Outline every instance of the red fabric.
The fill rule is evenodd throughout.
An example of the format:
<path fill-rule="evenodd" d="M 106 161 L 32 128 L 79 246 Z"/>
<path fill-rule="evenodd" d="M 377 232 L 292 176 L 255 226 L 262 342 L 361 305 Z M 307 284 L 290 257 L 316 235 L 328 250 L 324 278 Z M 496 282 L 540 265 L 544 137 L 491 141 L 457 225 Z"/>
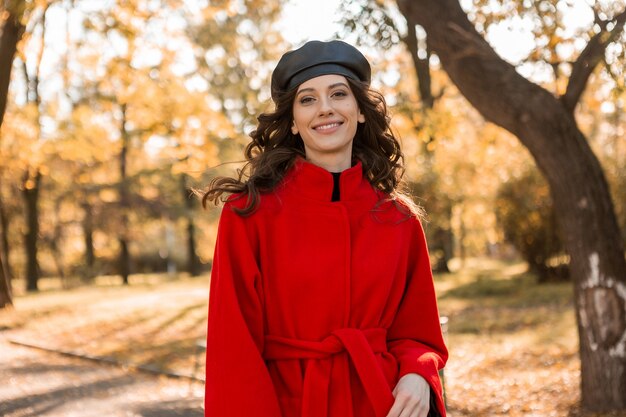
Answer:
<path fill-rule="evenodd" d="M 332 380 L 342 378 L 336 373 L 347 372 L 345 356 L 339 354 L 345 351 L 350 358 L 376 412 L 376 417 L 382 417 L 386 416 L 393 401 L 384 375 L 379 367 L 374 354 L 387 351 L 386 340 L 386 329 L 368 329 L 362 330 L 349 328 L 335 330 L 326 338 L 320 342 L 299 340 L 273 336 L 266 337 L 264 356 L 265 360 L 309 359 L 306 369 L 303 386 L 303 403 L 312 405 L 302 410 L 302 417 L 324 416 L 328 407 L 328 401 L 327 392 Z M 341 407 L 349 409 L 351 405 L 351 396 L 349 390 L 337 398 L 345 403 Z M 338 388 L 348 389 L 345 385 Z"/>
<path fill-rule="evenodd" d="M 424 233 L 418 220 L 403 213 L 390 203 L 379 204 L 381 197 L 363 176 L 361 163 L 343 172 L 340 179 L 341 201 L 331 202 L 333 182 L 330 172 L 300 159 L 275 192 L 262 196 L 260 207 L 249 217 L 238 216 L 231 208 L 244 205 L 245 199 L 232 198 L 224 207 L 220 221 L 212 274 L 209 307 L 205 416 L 214 417 L 384 417 L 393 403 L 392 390 L 401 376 L 410 373 L 422 374 L 436 394 L 438 407 L 445 417 L 438 370 L 445 364 L 447 353 L 442 337 Z"/>

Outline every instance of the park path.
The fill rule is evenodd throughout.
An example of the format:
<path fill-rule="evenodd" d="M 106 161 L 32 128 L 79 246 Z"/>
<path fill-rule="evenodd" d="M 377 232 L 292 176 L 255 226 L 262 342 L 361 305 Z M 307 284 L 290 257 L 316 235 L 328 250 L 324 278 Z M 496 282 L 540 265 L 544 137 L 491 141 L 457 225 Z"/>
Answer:
<path fill-rule="evenodd" d="M 201 382 L 177 379 L 130 371 L 117 367 L 20 346 L 10 343 L 11 331 L 0 331 L 0 416 L 5 417 L 188 417 L 202 417 L 203 386 Z"/>

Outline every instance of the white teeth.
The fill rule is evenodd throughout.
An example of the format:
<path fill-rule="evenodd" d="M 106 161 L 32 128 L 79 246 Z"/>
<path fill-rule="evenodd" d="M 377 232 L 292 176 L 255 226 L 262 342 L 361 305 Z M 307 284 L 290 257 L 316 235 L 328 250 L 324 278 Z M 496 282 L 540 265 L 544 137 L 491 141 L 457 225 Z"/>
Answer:
<path fill-rule="evenodd" d="M 336 122 L 334 123 L 332 123 L 315 127 L 315 130 L 327 130 L 336 127 L 340 125 L 340 123 Z"/>

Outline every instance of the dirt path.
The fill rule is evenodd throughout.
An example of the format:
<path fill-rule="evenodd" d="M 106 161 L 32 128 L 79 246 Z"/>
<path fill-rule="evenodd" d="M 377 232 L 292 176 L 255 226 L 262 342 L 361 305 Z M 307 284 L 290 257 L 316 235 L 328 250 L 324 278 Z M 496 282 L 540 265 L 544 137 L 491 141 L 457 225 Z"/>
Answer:
<path fill-rule="evenodd" d="M 0 336 L 0 416 L 5 417 L 181 417 L 203 417 L 202 403 L 203 393 L 202 383 L 155 376 L 137 372 L 127 371 L 118 367 L 68 357 L 35 349 L 18 346 L 9 343 L 10 332 L 2 332 Z"/>

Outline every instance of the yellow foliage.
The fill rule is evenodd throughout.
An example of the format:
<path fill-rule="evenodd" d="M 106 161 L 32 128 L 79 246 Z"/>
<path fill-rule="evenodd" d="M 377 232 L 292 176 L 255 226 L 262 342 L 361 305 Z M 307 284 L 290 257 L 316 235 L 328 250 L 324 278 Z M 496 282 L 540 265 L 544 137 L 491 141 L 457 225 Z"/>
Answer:
<path fill-rule="evenodd" d="M 122 138 L 128 138 L 127 172 L 130 177 L 144 170 L 158 171 L 171 166 L 171 175 L 186 174 L 198 179 L 222 162 L 242 157 L 239 147 L 259 111 L 267 102 L 268 79 L 276 56 L 285 50 L 285 41 L 272 25 L 282 4 L 260 0 L 219 0 L 197 7 L 198 14 L 190 17 L 199 22 L 196 40 L 169 18 L 182 1 L 170 0 L 155 7 L 153 2 L 142 0 L 118 0 L 86 16 L 85 36 L 76 44 L 68 45 L 68 65 L 56 74 L 66 84 L 45 99 L 40 109 L 59 126 L 53 134 L 41 139 L 38 110 L 33 103 L 21 106 L 11 103 L 1 130 L 0 155 L 4 177 L 19 181 L 26 170 L 36 168 L 43 174 L 52 176 L 60 191 L 91 184 L 110 184 L 118 180 Z M 433 95 L 443 94 L 429 110 L 421 103 L 412 60 L 403 48 L 384 51 L 384 59 L 375 60 L 377 80 L 392 106 L 392 128 L 401 140 L 407 166 L 406 179 L 420 183 L 436 181 L 430 193 L 444 195 L 454 203 L 451 224 L 458 236 L 462 226 L 468 243 L 478 250 L 497 238 L 493 213 L 495 191 L 501 183 L 517 177 L 533 162 L 525 149 L 508 133 L 482 119 L 463 98 L 434 60 L 430 73 Z M 623 137 L 624 121 L 608 122 L 607 105 L 626 98 L 609 95 L 610 85 L 624 86 L 623 77 L 613 80 L 599 71 L 594 74 L 577 114 L 582 130 L 591 137 L 598 155 L 610 155 L 612 178 L 619 179 L 625 148 L 614 138 Z M 530 13 L 542 3 L 548 19 L 532 20 L 538 43 L 528 60 L 556 59 L 557 47 L 569 42 L 553 18 L 557 10 L 545 2 L 499 2 L 474 0 L 475 12 L 472 17 L 484 30 L 489 24 Z M 223 51 L 212 60 L 181 70 L 181 51 L 201 57 L 206 51 Z M 107 189 L 85 198 L 97 202 L 116 202 L 120 197 L 115 189 Z M 27 34 L 20 46 L 22 57 L 28 59 L 24 51 L 39 49 L 39 36 Z M 160 184 L 149 184 L 141 191 L 144 197 L 157 198 Z M 549 89 L 561 94 L 567 86 L 564 77 Z M 36 0 L 31 7 L 43 8 L 51 0 Z M 157 56 L 153 63 L 145 63 L 147 50 Z M 54 82 L 42 79 L 42 86 L 57 88 Z M 68 96 L 77 101 L 69 108 Z M 421 196 L 429 205 L 432 196 Z M 375 0 L 378 5 L 390 3 L 385 0 Z M 202 83 L 192 83 L 193 76 Z M 59 52 L 50 48 L 51 56 Z"/>
<path fill-rule="evenodd" d="M 30 190 L 34 189 L 36 184 L 34 180 L 29 178 L 28 180 L 24 182 L 24 187 L 26 190 Z"/>
<path fill-rule="evenodd" d="M 118 194 L 115 190 L 109 189 L 102 189 L 99 193 L 99 197 L 101 201 L 110 203 L 115 202 L 118 200 Z"/>

